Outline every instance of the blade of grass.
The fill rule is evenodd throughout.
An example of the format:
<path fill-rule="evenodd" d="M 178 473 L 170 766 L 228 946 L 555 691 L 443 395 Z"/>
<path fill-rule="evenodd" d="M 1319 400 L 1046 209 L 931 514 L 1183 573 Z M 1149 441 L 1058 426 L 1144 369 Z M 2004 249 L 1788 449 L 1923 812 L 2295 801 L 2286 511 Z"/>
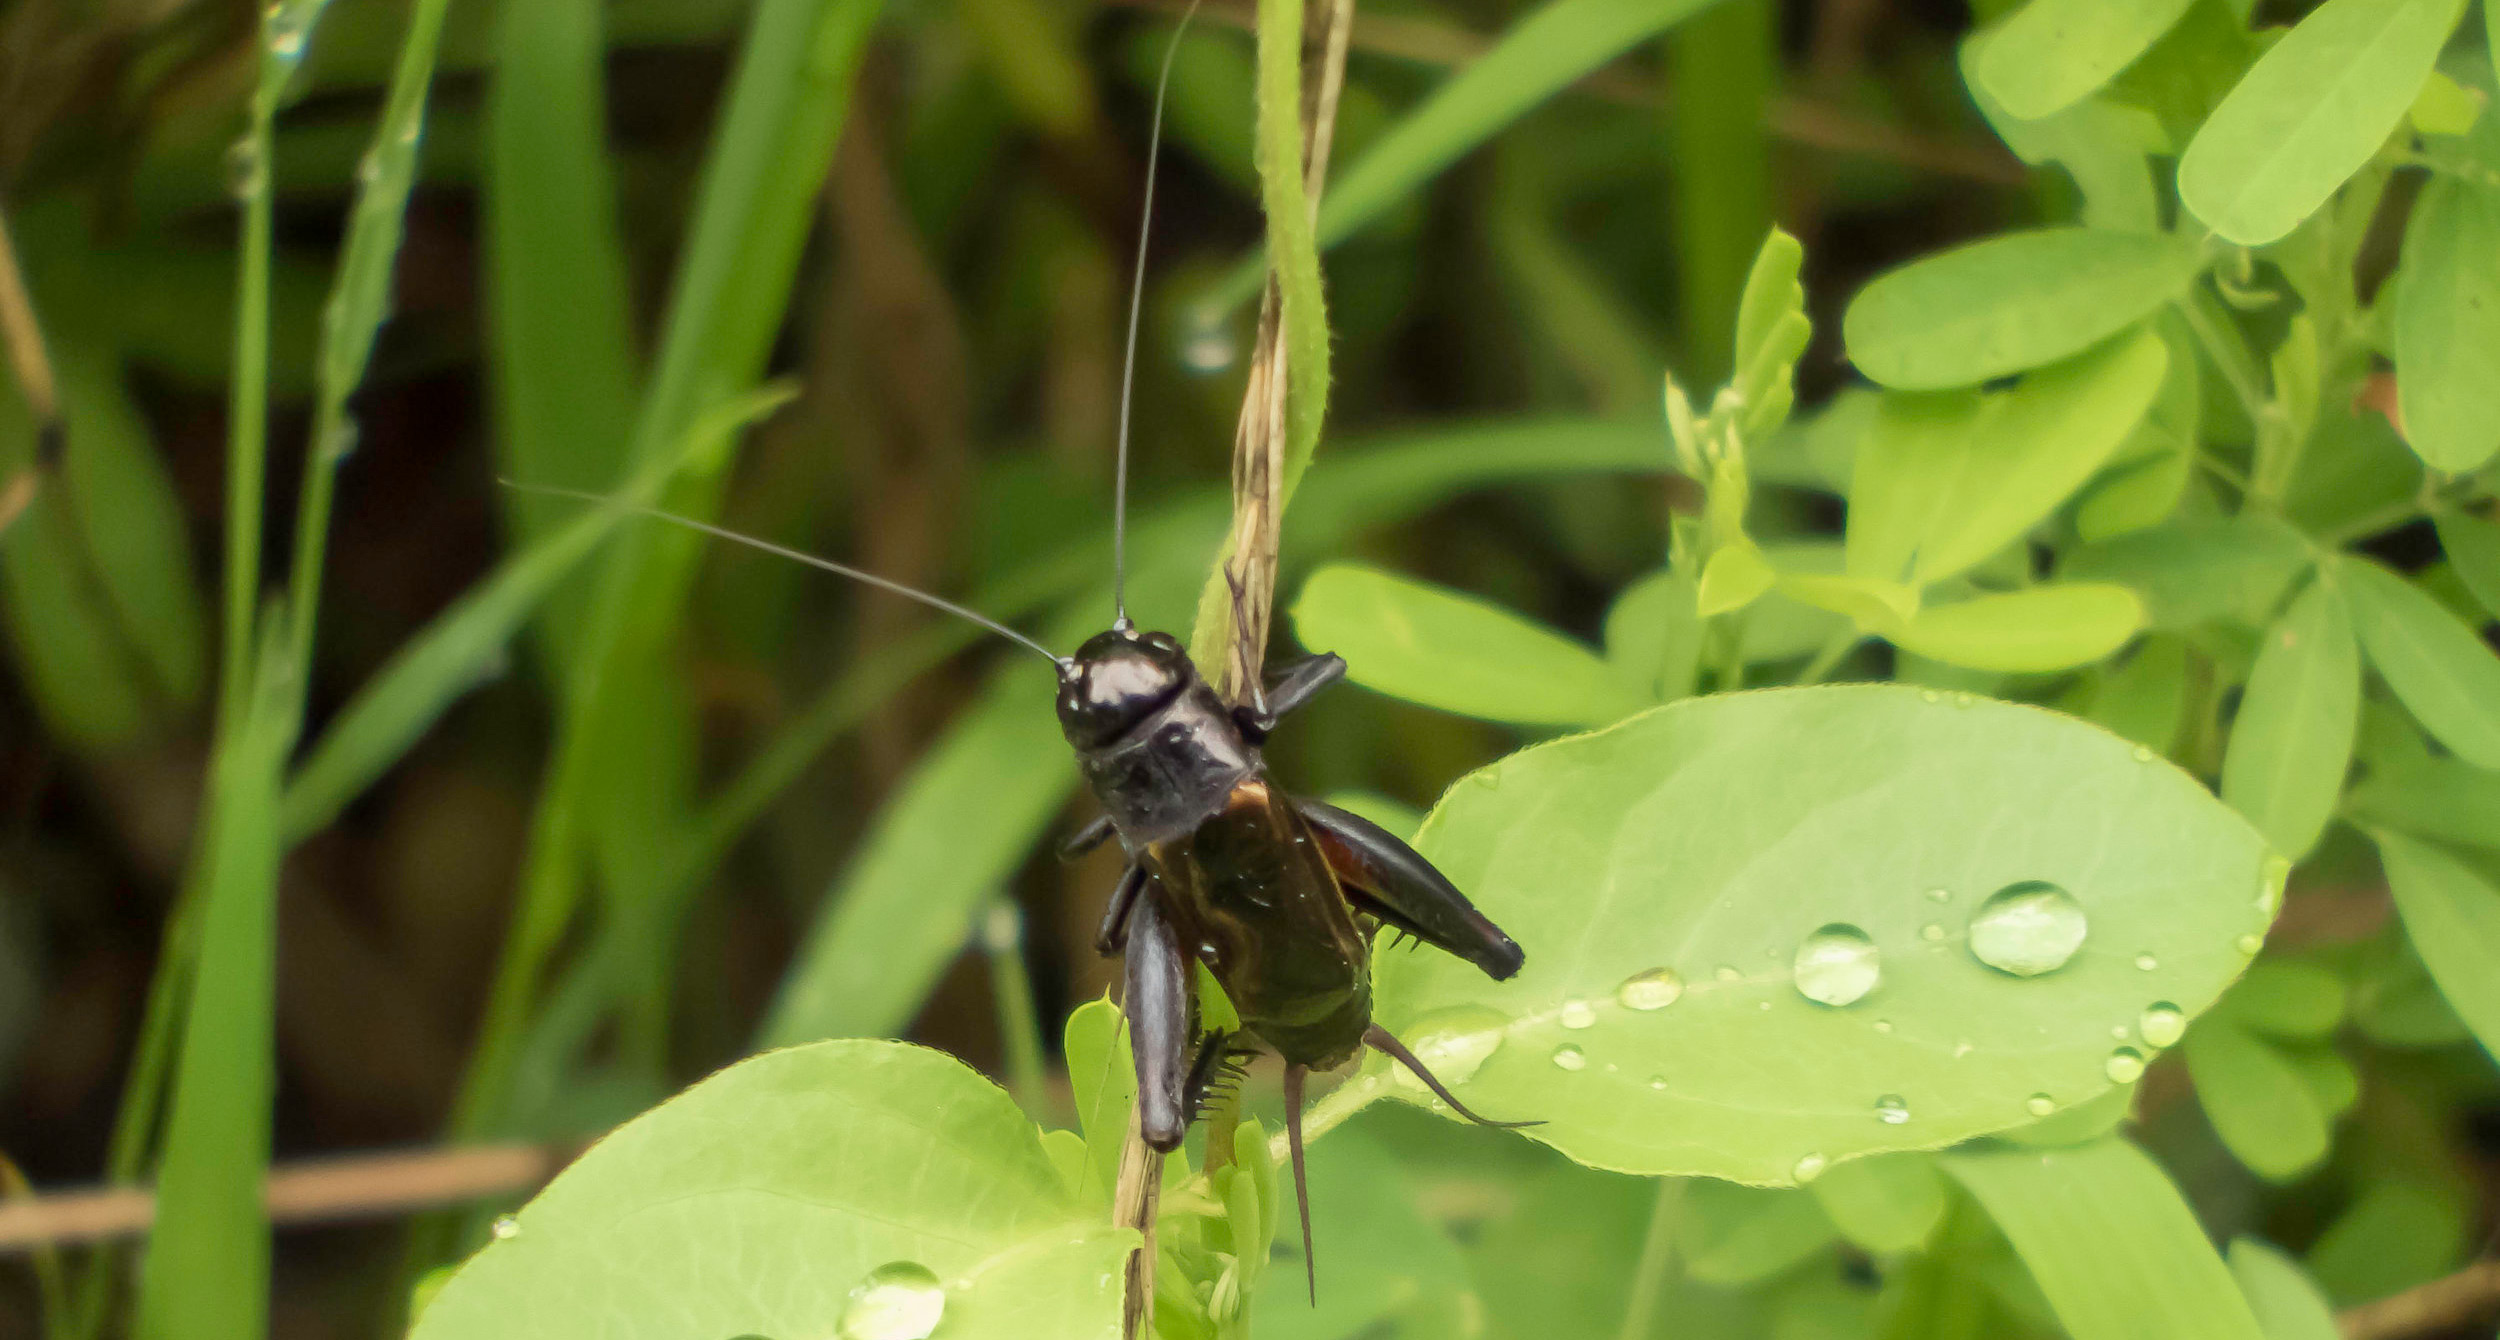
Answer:
<path fill-rule="evenodd" d="M 264 1335 L 267 1323 L 269 1244 L 261 1188 L 268 1160 L 274 1079 L 275 922 L 281 847 L 278 825 L 278 778 L 298 724 L 301 687 L 292 674 L 285 617 L 274 610 L 267 621 L 252 688 L 233 730 L 221 738 L 215 758 L 203 842 L 198 956 L 175 1073 L 158 1186 L 158 1215 L 149 1236 L 134 1330 L 144 1340 Z"/>
<path fill-rule="evenodd" d="M 1324 249 L 1342 241 L 1535 106 L 1635 47 L 1710 5 L 1716 0 L 1553 0 L 1516 23 L 1492 49 L 1450 79 L 1383 136 L 1336 181 L 1318 215 L 1317 244 Z M 1264 257 L 1241 261 L 1209 298 L 1213 305 L 1229 311 L 1258 294 Z"/>
<path fill-rule="evenodd" d="M 1672 203 L 1683 332 L 1682 364 L 1692 384 L 1708 387 L 1728 374 L 1726 348 L 1752 257 L 1773 222 L 1765 109 L 1775 93 L 1778 65 L 1777 10 L 1765 0 L 1730 0 L 1674 32 L 1668 43 L 1672 76 L 1669 109 L 1674 150 Z"/>
<path fill-rule="evenodd" d="M 604 133 L 605 114 L 603 7 L 594 0 L 543 0 L 504 6 L 496 34 L 497 64 L 487 106 L 488 299 L 494 330 L 493 386 L 499 468 L 525 482 L 592 490 L 615 487 L 620 478 L 633 425 L 635 385 L 630 286 Z M 569 583 L 551 595 L 543 627 L 550 652 L 563 664 L 578 639 L 590 592 Z M 554 499 L 515 492 L 507 501 L 515 533 L 535 543 L 568 524 L 577 509 Z"/>

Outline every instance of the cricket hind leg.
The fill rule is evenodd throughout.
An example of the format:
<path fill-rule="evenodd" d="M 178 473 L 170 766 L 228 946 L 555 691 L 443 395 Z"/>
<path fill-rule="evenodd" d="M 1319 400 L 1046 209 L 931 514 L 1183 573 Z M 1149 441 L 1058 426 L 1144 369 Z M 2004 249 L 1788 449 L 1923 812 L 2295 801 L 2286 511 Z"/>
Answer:
<path fill-rule="evenodd" d="M 1147 1144 L 1166 1154 L 1181 1144 L 1192 1114 L 1187 1093 L 1193 1025 L 1188 969 L 1176 935 L 1151 896 L 1135 898 L 1128 922 L 1124 967 L 1128 1024 L 1137 1079 L 1140 1131 Z"/>
<path fill-rule="evenodd" d="M 1141 865 L 1130 864 L 1115 885 L 1098 930 L 1095 946 L 1102 957 L 1110 957 L 1120 954 L 1126 942 L 1131 911 L 1137 905 L 1150 877 Z"/>
<path fill-rule="evenodd" d="M 1519 1129 L 1543 1124 L 1540 1120 L 1500 1121 L 1487 1118 L 1466 1107 L 1447 1088 L 1407 1047 L 1376 1022 L 1366 1029 L 1364 1040 L 1366 1044 L 1390 1056 L 1403 1066 L 1455 1112 L 1472 1123 L 1495 1129 Z"/>
<path fill-rule="evenodd" d="M 1261 706 L 1238 706 L 1234 710 L 1236 724 L 1255 741 L 1264 739 L 1282 718 L 1306 704 L 1346 674 L 1346 662 L 1334 653 L 1322 653 L 1286 664 L 1265 689 Z"/>
<path fill-rule="evenodd" d="M 1352 903 L 1362 912 L 1472 963 L 1498 981 L 1512 977 L 1524 963 L 1524 952 L 1511 938 L 1473 906 L 1431 863 L 1394 835 L 1353 813 L 1317 802 L 1296 799 L 1294 809 L 1318 837 L 1321 851 Z"/>

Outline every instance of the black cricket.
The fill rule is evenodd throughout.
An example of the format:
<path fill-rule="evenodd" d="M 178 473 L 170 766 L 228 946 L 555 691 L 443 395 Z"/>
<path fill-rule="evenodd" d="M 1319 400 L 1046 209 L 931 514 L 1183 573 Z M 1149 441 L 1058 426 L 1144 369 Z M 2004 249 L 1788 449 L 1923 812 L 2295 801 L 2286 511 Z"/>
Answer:
<path fill-rule="evenodd" d="M 625 504 L 629 510 L 811 565 L 970 620 L 1054 661 L 1059 723 L 1103 812 L 1062 850 L 1078 855 L 1116 836 L 1130 861 L 1107 906 L 1097 943 L 1104 955 L 1122 955 L 1142 1138 L 1158 1152 L 1177 1149 L 1208 1096 L 1237 1075 L 1251 1048 L 1241 1036 L 1201 1030 L 1188 965 L 1204 963 L 1250 1036 L 1282 1058 L 1285 1118 L 1311 1296 L 1317 1298 L 1300 1112 L 1307 1073 L 1344 1065 L 1366 1044 L 1395 1058 L 1461 1117 L 1503 1129 L 1538 1123 L 1491 1121 L 1467 1109 L 1405 1046 L 1372 1020 L 1370 941 L 1385 926 L 1471 962 L 1499 981 L 1522 967 L 1524 952 L 1421 855 L 1391 833 L 1346 810 L 1288 796 L 1268 779 L 1260 748 L 1279 720 L 1343 676 L 1346 662 L 1330 653 L 1290 662 L 1239 705 L 1223 702 L 1172 635 L 1136 629 L 1125 608 L 1125 502 L 1134 368 L 1165 93 L 1194 2 L 1165 55 L 1154 106 L 1120 404 L 1115 484 L 1114 623 L 1067 658 L 982 613 L 875 574 L 649 506 Z M 604 495 L 505 481 L 520 490 L 615 504 Z"/>

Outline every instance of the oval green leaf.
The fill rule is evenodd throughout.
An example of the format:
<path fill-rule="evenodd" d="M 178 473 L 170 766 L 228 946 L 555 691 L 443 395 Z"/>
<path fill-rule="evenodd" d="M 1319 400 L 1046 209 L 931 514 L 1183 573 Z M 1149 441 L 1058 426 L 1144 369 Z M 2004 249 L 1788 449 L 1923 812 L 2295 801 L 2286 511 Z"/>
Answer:
<path fill-rule="evenodd" d="M 2488 614 L 2500 619 L 2500 525 L 2461 513 L 2443 512 L 2434 520 L 2443 551 L 2455 573 Z"/>
<path fill-rule="evenodd" d="M 2263 931 L 2271 910 L 2263 839 L 2187 775 L 2092 726 L 2040 709 L 1890 686 L 1849 686 L 1715 696 L 1654 709 L 1610 729 L 1525 750 L 1457 785 L 1426 823 L 1418 847 L 1527 949 L 1523 972 L 1501 984 L 1444 955 L 1390 953 L 1379 958 L 1378 1019 L 1412 1046 L 1467 1062 L 1443 1071 L 1473 1108 L 1498 1118 L 1544 1120 L 1528 1133 L 1593 1166 L 1787 1185 L 1861 1154 L 1938 1146 L 2034 1120 L 2033 1095 L 2065 1108 L 2110 1089 L 2111 1032 L 2158 999 L 2200 1012 L 2246 964 L 2240 942 Z M 2061 967 L 2027 978 L 1989 969 L 1973 957 L 1968 926 L 1991 894 L 2027 879 L 2061 885 L 2089 921 L 2086 938 Z M 1857 927 L 1879 957 L 1880 977 L 1853 1005 L 1827 1006 L 1799 994 L 1800 945 L 1827 926 Z M 1683 988 L 1664 1006 L 1625 982 L 1664 968 Z"/>
<path fill-rule="evenodd" d="M 2500 769 L 2500 660 L 2480 637 L 2434 599 L 2394 573 L 2366 559 L 2346 558 L 2336 566 L 2351 599 L 2356 627 L 2371 664 L 2426 731 L 2455 754 L 2482 769 Z"/>
<path fill-rule="evenodd" d="M 2352 755 L 2360 704 L 2361 676 L 2359 652 L 2343 596 L 2328 582 L 2314 582 L 2266 632 L 2233 726 L 2221 778 L 2221 796 L 2258 826 L 2278 852 L 2294 860 L 2307 856 L 2334 811 Z"/>
<path fill-rule="evenodd" d="M 886 1264 L 911 1261 L 933 1272 L 944 1288 L 944 1335 L 1095 1338 L 1118 1330 L 1120 1265 L 1137 1238 L 1071 1198 L 1032 1128 L 1004 1092 L 942 1053 L 885 1041 L 840 1041 L 770 1053 L 725 1070 L 604 1138 L 519 1213 L 437 1293 L 414 1327 L 411 1340 L 627 1340 L 713 1336 L 832 1337 L 854 1286 Z"/>
<path fill-rule="evenodd" d="M 2409 938 L 2443 995 L 2488 1051 L 2500 1057 L 2500 892 L 2465 862 L 2433 846 L 2387 832 L 2374 833 L 2397 908 Z"/>
<path fill-rule="evenodd" d="M 1922 609 L 1890 637 L 1897 645 L 1922 656 L 1962 667 L 2003 672 L 2049 672 L 2089 664 L 2115 652 L 2145 625 L 2145 606 L 2129 587 L 2093 583 L 2054 583 Z"/>
<path fill-rule="evenodd" d="M 2426 187 L 2407 226 L 2396 288 L 2392 334 L 2399 403 L 2406 440 L 2430 467 L 2453 474 L 2474 470 L 2500 450 L 2500 270 L 2491 261 L 2500 251 L 2500 193 L 2485 185 L 2442 176 Z"/>
<path fill-rule="evenodd" d="M 2263 1178 L 2278 1182 L 2292 1180 L 2316 1165 L 2328 1152 L 2331 1134 L 2328 1117 L 2298 1069 L 2277 1049 L 2224 1017 L 2202 1020 L 2187 1036 L 2183 1052 L 2201 1107 L 2224 1144 L 2243 1165 Z"/>
<path fill-rule="evenodd" d="M 2178 1188 L 2152 1159 L 2128 1142 L 2114 1137 L 2087 1145 L 2048 1151 L 2019 1150 L 1947 1155 L 1942 1163 L 1979 1201 L 2013 1245 L 2073 1340 L 2262 1340 L 2255 1318 Z"/>
<path fill-rule="evenodd" d="M 1392 696 L 1480 719 L 1530 725 L 1594 725 L 1617 720 L 1641 705 L 1598 653 L 1513 612 L 1457 592 L 1358 565 L 1334 564 L 1315 572 L 1304 585 L 1293 611 L 1297 636 L 1306 646 L 1344 656 L 1351 680 Z"/>
<path fill-rule="evenodd" d="M 2136 323 L 2185 291 L 2203 263 L 2195 245 L 2169 234 L 2075 228 L 2057 228 L 2001 235 L 1920 260 L 1875 279 L 1849 304 L 1843 323 L 1848 356 L 1868 377 L 1894 389 L 1921 390 L 1968 386 L 2070 357 Z"/>
<path fill-rule="evenodd" d="M 2258 1238 L 2243 1236 L 2231 1241 L 2227 1261 L 2267 1340 L 2341 1340 L 2332 1310 L 2317 1286 L 2291 1257 Z"/>
<path fill-rule="evenodd" d="M 2178 184 L 2181 199 L 2199 220 L 2229 241 L 2253 247 L 2285 237 L 2377 152 L 2414 100 L 2463 8 L 2463 0 L 2327 0 L 2268 50 L 2208 118 L 2179 161 Z"/>
<path fill-rule="evenodd" d="M 2033 0 L 1981 40 L 1974 62 L 1976 76 L 2007 111 L 2027 121 L 2057 114 L 2102 86 L 2133 62 L 2177 22 L 2193 0 Z"/>

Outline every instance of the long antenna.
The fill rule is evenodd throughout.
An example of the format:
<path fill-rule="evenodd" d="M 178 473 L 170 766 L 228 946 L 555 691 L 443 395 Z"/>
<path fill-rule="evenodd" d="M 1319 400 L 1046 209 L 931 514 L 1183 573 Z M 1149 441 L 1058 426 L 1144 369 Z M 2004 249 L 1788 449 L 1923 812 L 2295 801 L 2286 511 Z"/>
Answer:
<path fill-rule="evenodd" d="M 1163 122 L 1169 82 L 1180 45 L 1201 1 L 1193 0 L 1175 30 L 1160 66 L 1152 115 L 1137 248 L 1130 298 L 1118 420 L 1115 472 L 1115 629 L 1125 632 L 1133 626 L 1125 608 L 1125 513 L 1135 372 Z"/>
<path fill-rule="evenodd" d="M 992 618 L 942 598 L 870 572 L 652 506 L 620 501 L 611 495 L 504 479 L 497 482 L 517 491 L 617 506 L 629 511 L 786 558 L 885 590 L 969 621 L 1024 646 L 1056 664 L 1064 664 L 1063 659 L 1032 638 Z"/>

